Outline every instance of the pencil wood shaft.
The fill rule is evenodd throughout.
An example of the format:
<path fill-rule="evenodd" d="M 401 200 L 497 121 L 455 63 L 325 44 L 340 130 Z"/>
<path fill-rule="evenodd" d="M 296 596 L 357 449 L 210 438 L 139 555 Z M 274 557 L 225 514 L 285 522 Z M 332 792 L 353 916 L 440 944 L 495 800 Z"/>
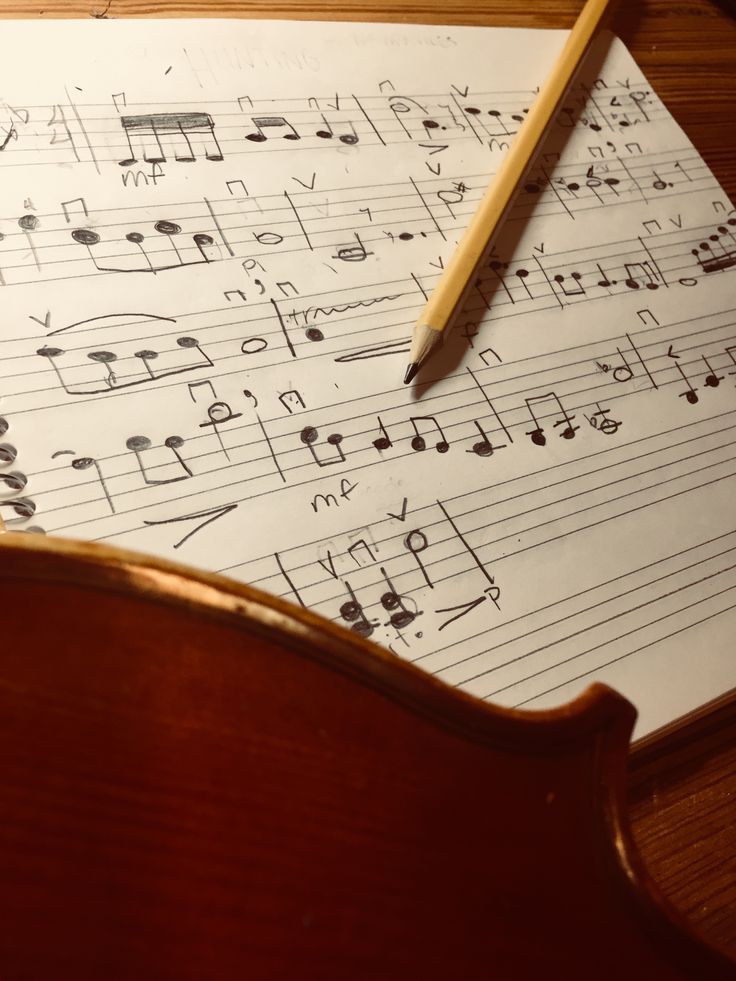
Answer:
<path fill-rule="evenodd" d="M 481 200 L 477 210 L 415 325 L 410 356 L 410 363 L 420 363 L 442 339 L 442 332 L 451 326 L 475 280 L 477 270 L 490 252 L 493 240 L 512 202 L 515 192 L 522 181 L 592 41 L 611 0 L 587 0 L 558 59 L 520 128 L 497 174 Z"/>

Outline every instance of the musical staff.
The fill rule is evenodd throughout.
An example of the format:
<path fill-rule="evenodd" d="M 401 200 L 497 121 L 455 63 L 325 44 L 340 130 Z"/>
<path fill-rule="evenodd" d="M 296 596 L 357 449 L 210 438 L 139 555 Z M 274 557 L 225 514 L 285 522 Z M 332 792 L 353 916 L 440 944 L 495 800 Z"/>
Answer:
<path fill-rule="evenodd" d="M 621 438 L 619 416 L 627 418 L 622 433 L 632 428 L 633 419 L 625 404 L 638 399 L 648 375 L 655 383 L 647 387 L 674 407 L 682 380 L 681 369 L 703 378 L 703 355 L 724 374 L 735 366 L 736 310 L 728 317 L 720 316 L 694 330 L 691 322 L 658 326 L 639 334 L 632 351 L 632 337 L 614 337 L 567 352 L 567 359 L 541 354 L 536 363 L 505 366 L 512 385 L 497 380 L 498 370 L 490 367 L 461 372 L 451 378 L 451 390 L 421 399 L 422 416 L 409 413 L 396 392 L 386 391 L 363 401 L 360 414 L 351 401 L 309 413 L 310 426 L 288 412 L 256 419 L 217 401 L 209 419 L 226 424 L 231 450 L 220 459 L 208 433 L 199 433 L 201 422 L 179 433 L 187 448 L 187 475 L 216 476 L 227 471 L 230 490 L 244 496 L 268 495 L 285 484 L 306 487 L 324 467 L 352 474 L 418 455 L 422 448 L 453 457 L 458 468 L 469 451 L 475 466 L 496 466 L 494 451 L 503 448 L 512 459 L 529 435 L 530 405 L 539 437 L 528 442 L 543 456 L 552 446 L 549 439 L 584 442 L 595 453 L 602 439 Z M 99 457 L 98 464 L 122 486 L 115 498 L 132 500 L 126 513 L 136 512 L 135 486 L 129 480 L 137 474 L 126 452 Z M 611 349 L 620 355 L 628 349 L 631 364 L 641 355 L 645 367 L 617 374 L 607 362 Z M 534 395 L 529 389 L 542 374 L 555 391 Z M 65 493 L 64 483 L 45 489 L 38 483 L 37 498 Z M 479 426 L 493 449 L 477 445 Z M 587 414 L 597 421 L 584 428 L 579 420 Z M 44 514 L 53 515 L 55 506 L 50 499 L 44 505 Z M 196 480 L 183 491 L 187 497 L 197 492 Z M 676 365 L 669 353 L 675 343 L 680 353 Z M 278 474 L 270 464 L 272 452 L 278 460 Z M 68 531 L 66 523 L 55 530 Z"/>
<path fill-rule="evenodd" d="M 477 143 L 492 151 L 504 148 L 517 131 L 534 97 L 534 91 L 477 91 L 471 99 L 459 100 L 449 87 L 447 92 L 377 95 L 373 92 L 324 96 L 196 101 L 191 99 L 183 112 L 179 104 L 163 104 L 158 112 L 150 113 L 145 105 L 127 101 L 119 105 L 114 95 L 101 104 L 89 104 L 77 98 L 67 107 L 60 103 L 23 108 L 21 117 L 10 118 L 13 136 L 8 136 L 0 156 L 0 166 L 50 166 L 73 163 L 118 164 L 127 168 L 142 164 L 187 163 L 229 160 L 258 152 L 297 152 L 334 149 L 338 146 L 388 147 L 432 141 L 441 145 Z M 645 82 L 624 84 L 611 80 L 606 87 L 606 100 L 597 99 L 583 81 L 573 89 L 555 127 L 563 137 L 571 127 L 595 137 L 604 132 L 626 140 L 640 138 L 640 129 L 668 119 L 667 111 Z M 336 97 L 339 111 L 332 109 Z"/>
<path fill-rule="evenodd" d="M 157 217 L 150 207 L 96 210 L 92 213 L 94 227 L 69 227 L 69 212 L 24 216 L 16 223 L 24 234 L 7 230 L 0 243 L 0 281 L 4 285 L 55 280 L 101 273 L 159 272 L 249 256 L 256 249 L 258 256 L 289 255 L 297 251 L 324 248 L 332 254 L 344 237 L 359 231 L 363 247 L 378 248 L 436 237 L 439 227 L 446 236 L 463 227 L 483 193 L 487 174 L 461 178 L 425 179 L 367 186 L 274 194 L 243 200 L 231 196 L 195 201 L 171 201 L 157 205 L 158 214 L 176 215 L 176 221 Z M 544 181 L 528 182 L 513 210 L 510 220 L 526 220 L 531 213 L 542 215 L 564 214 L 570 217 L 593 208 L 604 208 L 640 199 L 640 173 L 650 165 L 645 161 L 640 167 L 629 167 L 629 176 L 619 183 L 615 195 L 600 195 L 588 179 L 581 184 L 561 175 L 583 171 L 582 164 L 558 165 Z M 676 151 L 685 161 L 671 193 L 693 195 L 716 184 L 702 162 L 691 153 Z M 705 258 L 705 268 L 695 252 L 696 266 L 703 272 L 729 268 L 730 264 L 714 245 Z M 620 165 L 613 159 L 601 163 L 614 172 Z M 332 199 L 329 215 L 324 212 L 325 193 Z M 0 227 L 12 227 L 14 218 L 0 219 Z M 89 204 L 81 198 L 85 218 L 90 219 Z M 32 230 L 32 254 L 27 250 Z"/>
<path fill-rule="evenodd" d="M 143 58 L 138 23 L 118 24 L 136 72 L 109 75 L 110 40 L 95 41 L 97 76 L 79 39 L 100 25 L 63 25 L 27 104 L 0 102 L 0 286 L 5 311 L 0 350 L 0 512 L 14 530 L 112 542 L 233 575 L 315 611 L 480 697 L 515 705 L 552 705 L 596 677 L 613 682 L 637 699 L 649 728 L 669 709 L 647 687 L 668 656 L 668 677 L 687 678 L 691 642 L 721 665 L 720 623 L 731 630 L 736 546 L 731 503 L 736 467 L 736 214 L 712 175 L 617 41 L 606 42 L 569 96 L 486 264 L 479 271 L 456 329 L 415 390 L 400 385 L 410 329 L 525 116 L 555 46 L 545 32 L 511 36 L 445 28 L 253 23 L 253 44 L 231 48 L 236 26 L 205 23 L 196 48 L 185 44 L 187 27 L 151 25 Z M 406 43 L 432 45 L 432 66 L 405 88 L 399 29 Z M 14 61 L 27 27 L 12 25 L 8 70 L 22 93 L 26 69 Z M 66 83 L 70 55 L 79 62 L 74 84 Z M 691 695 L 682 683 L 677 712 Z"/>

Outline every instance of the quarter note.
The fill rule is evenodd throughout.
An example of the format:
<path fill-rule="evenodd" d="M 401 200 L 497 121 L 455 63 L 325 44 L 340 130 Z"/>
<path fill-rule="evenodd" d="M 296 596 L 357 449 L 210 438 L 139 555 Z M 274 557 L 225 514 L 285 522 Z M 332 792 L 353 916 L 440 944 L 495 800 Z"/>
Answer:
<path fill-rule="evenodd" d="M 529 299 L 534 299 L 533 295 L 526 281 L 529 276 L 529 271 L 525 268 L 516 269 L 515 275 L 520 283 L 523 287 Z"/>
<path fill-rule="evenodd" d="M 603 270 L 599 262 L 595 264 L 601 276 L 601 280 L 597 282 L 598 287 L 607 288 L 617 285 L 617 280 L 610 280 L 607 275 Z"/>
<path fill-rule="evenodd" d="M 707 358 L 702 354 L 702 358 L 708 370 L 708 374 L 704 377 L 704 384 L 708 387 L 715 388 L 719 386 L 719 382 L 723 380 L 724 376 L 718 376 L 714 371 Z"/>
<path fill-rule="evenodd" d="M 472 453 L 480 457 L 489 457 L 493 455 L 495 449 L 503 448 L 504 446 L 494 447 L 491 442 L 480 423 L 474 419 L 474 424 L 481 438 L 472 445 L 471 449 L 465 451 L 468 453 Z"/>
<path fill-rule="evenodd" d="M 41 271 L 41 265 L 35 245 L 31 233 L 36 230 L 39 224 L 39 218 L 32 214 L 27 214 L 18 219 L 18 225 L 23 232 L 28 242 L 29 248 L 37 270 Z"/>
<path fill-rule="evenodd" d="M 503 120 L 503 113 L 496 108 L 487 110 L 487 115 L 491 118 L 492 122 L 500 127 L 500 132 L 490 134 L 495 136 L 506 135 L 510 135 L 510 131 Z"/>
<path fill-rule="evenodd" d="M 91 457 L 80 457 L 72 460 L 70 464 L 72 469 L 79 472 L 83 472 L 89 469 L 94 469 L 98 480 L 108 505 L 113 515 L 116 511 L 112 497 L 108 489 L 106 481 L 99 463 L 97 460 Z"/>
<path fill-rule="evenodd" d="M 414 99 L 401 96 L 394 96 L 389 99 L 389 106 L 397 121 L 408 138 L 414 141 L 414 136 L 408 123 L 415 120 L 421 128 L 416 130 L 416 136 L 420 139 L 431 139 L 434 132 L 442 128 L 438 121 L 429 117 L 426 107 Z"/>
<path fill-rule="evenodd" d="M 383 423 L 380 417 L 377 417 L 379 428 L 380 436 L 373 440 L 373 445 L 377 450 L 382 451 L 392 447 L 393 444 Z"/>
<path fill-rule="evenodd" d="M 385 569 L 381 567 L 381 573 L 389 589 L 381 595 L 381 605 L 390 615 L 386 626 L 390 625 L 398 629 L 406 628 L 416 619 L 420 611 L 414 612 L 408 609 L 403 598 L 396 590 Z"/>
<path fill-rule="evenodd" d="M 674 352 L 673 345 L 670 344 L 667 354 L 668 357 L 673 360 L 676 368 L 687 387 L 685 391 L 678 393 L 679 397 L 684 397 L 689 404 L 695 404 L 699 401 L 696 390 L 691 383 L 680 364 L 680 355 Z"/>
<path fill-rule="evenodd" d="M 348 145 L 354 145 L 359 142 L 359 138 L 353 124 L 348 122 L 351 132 L 339 134 L 337 138 L 341 143 Z M 332 139 L 335 135 L 332 125 L 327 120 L 322 113 L 323 128 L 316 131 L 316 136 L 322 139 Z"/>
<path fill-rule="evenodd" d="M 349 629 L 363 637 L 370 637 L 374 631 L 376 621 L 370 622 L 366 616 L 362 605 L 357 598 L 352 588 L 348 582 L 344 581 L 343 585 L 347 591 L 350 599 L 340 605 L 340 616 L 349 627 Z"/>

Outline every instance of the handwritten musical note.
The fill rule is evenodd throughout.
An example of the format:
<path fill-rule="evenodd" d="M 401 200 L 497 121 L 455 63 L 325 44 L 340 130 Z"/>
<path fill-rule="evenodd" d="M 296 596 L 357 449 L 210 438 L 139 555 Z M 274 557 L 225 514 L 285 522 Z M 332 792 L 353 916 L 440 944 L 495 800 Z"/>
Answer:
<path fill-rule="evenodd" d="M 36 354 L 45 359 L 53 369 L 59 383 L 68 395 L 83 395 L 106 394 L 110 392 L 146 384 L 175 375 L 191 372 L 207 366 L 213 367 L 213 363 L 194 337 L 177 337 L 176 342 L 178 351 L 159 352 L 148 349 L 134 352 L 129 366 L 120 369 L 120 359 L 114 351 L 104 350 L 86 352 L 86 358 L 94 364 L 101 366 L 102 371 L 90 371 L 85 364 L 73 363 L 68 367 L 58 363 L 65 355 L 73 353 L 53 346 L 45 346 L 37 350 Z M 195 361 L 185 360 L 184 365 L 180 364 L 182 352 L 196 351 Z M 141 363 L 146 371 L 139 371 Z M 157 366 L 160 357 L 161 365 Z"/>
<path fill-rule="evenodd" d="M 173 136 L 176 149 L 174 159 L 181 163 L 194 162 L 196 158 L 194 150 L 196 138 L 203 138 L 200 144 L 204 150 L 204 157 L 211 161 L 223 161 L 223 155 L 216 137 L 214 123 L 209 113 L 199 112 L 179 112 L 121 116 L 120 122 L 126 136 L 130 153 L 128 157 L 120 161 L 120 166 L 129 167 L 138 162 L 138 158 L 134 144 L 138 143 L 144 147 L 142 155 L 144 162 L 151 164 L 162 164 L 168 160 L 161 137 Z M 146 138 L 153 137 L 153 143 L 149 145 Z"/>
<path fill-rule="evenodd" d="M 335 450 L 324 455 L 318 451 L 320 438 L 319 433 L 314 427 L 308 426 L 301 430 L 300 440 L 309 449 L 314 461 L 320 467 L 325 467 L 345 462 L 346 458 L 342 446 L 343 436 L 339 433 L 330 433 L 325 440 L 328 446 Z"/>
<path fill-rule="evenodd" d="M 548 34 L 394 25 L 112 22 L 7 24 L 3 62 L 19 104 L 0 103 L 0 159 L 9 193 L 0 222 L 0 279 L 6 312 L 0 346 L 0 509 L 14 530 L 91 539 L 187 560 L 301 603 L 467 691 L 505 704 L 547 706 L 570 698 L 595 678 L 620 687 L 639 705 L 645 731 L 719 693 L 736 619 L 736 545 L 725 487 L 733 472 L 736 216 L 716 180 L 617 39 L 603 38 L 570 92 L 486 262 L 477 271 L 453 335 L 412 388 L 400 383 L 412 327 L 526 115 L 560 44 Z M 696 625 L 699 686 L 688 685 Z M 672 683 L 661 697 L 662 652 Z M 45 67 L 31 79 L 27 50 Z"/>
<path fill-rule="evenodd" d="M 297 140 L 301 138 L 291 123 L 281 116 L 264 116 L 260 117 L 252 117 L 252 123 L 256 131 L 246 134 L 246 139 L 253 142 L 262 143 L 274 137 L 289 140 Z M 283 128 L 287 132 L 280 132 Z"/>

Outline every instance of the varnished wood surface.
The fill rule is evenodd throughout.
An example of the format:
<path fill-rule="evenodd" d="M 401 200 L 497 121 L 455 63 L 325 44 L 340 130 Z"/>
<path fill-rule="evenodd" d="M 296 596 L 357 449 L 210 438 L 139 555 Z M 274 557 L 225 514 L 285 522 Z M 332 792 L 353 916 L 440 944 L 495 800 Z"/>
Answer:
<path fill-rule="evenodd" d="M 227 980 L 406 981 L 563 978 L 567 981 L 620 981 L 624 976 L 662 981 L 731 981 L 736 965 L 702 943 L 659 896 L 633 848 L 626 818 L 625 760 L 634 707 L 609 689 L 595 685 L 574 703 L 544 713 L 507 710 L 472 699 L 327 620 L 231 581 L 118 550 L 10 533 L 0 538 L 0 592 L 4 601 L 0 678 L 0 970 L 3 981 Z"/>
<path fill-rule="evenodd" d="M 699 718 L 685 726 L 673 726 L 669 733 L 656 736 L 634 747 L 629 766 L 630 814 L 635 839 L 648 869 L 664 893 L 704 936 L 736 957 L 736 696 L 731 695 L 717 708 L 701 713 Z"/>
<path fill-rule="evenodd" d="M 736 954 L 736 696 L 716 712 L 685 729 L 636 749 L 630 762 L 631 814 L 635 837 L 651 871 L 665 894 L 714 942 Z M 718 3 L 707 0 L 621 0 L 610 25 L 620 35 L 663 100 L 713 170 L 733 201 L 736 197 L 736 108 L 736 27 L 731 0 Z M 49 0 L 0 0 L 0 15 L 9 17 L 172 16 L 203 16 L 341 19 L 545 27 L 570 27 L 580 6 L 576 0 L 548 0 L 532 4 L 518 0 L 375 0 L 291 0 L 236 3 L 217 0 L 183 3 L 178 0 Z"/>

